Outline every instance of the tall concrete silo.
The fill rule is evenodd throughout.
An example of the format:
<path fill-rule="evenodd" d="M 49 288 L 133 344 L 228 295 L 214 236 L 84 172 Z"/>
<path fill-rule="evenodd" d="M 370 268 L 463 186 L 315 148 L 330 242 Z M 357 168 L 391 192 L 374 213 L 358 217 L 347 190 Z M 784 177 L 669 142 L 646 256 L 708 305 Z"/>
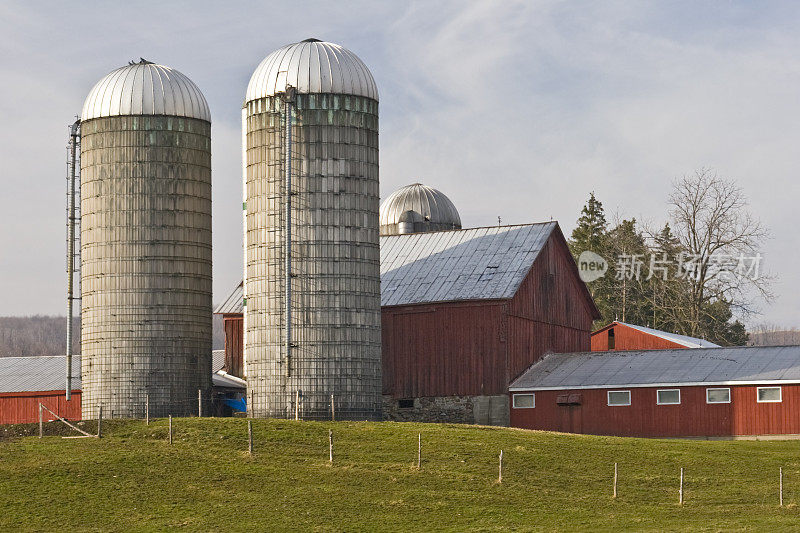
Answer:
<path fill-rule="evenodd" d="M 384 200 L 380 207 L 380 235 L 392 235 L 460 229 L 462 228 L 460 216 L 454 204 L 445 194 L 438 190 L 419 183 L 415 183 L 403 187 L 395 191 Z"/>
<path fill-rule="evenodd" d="M 243 130 L 246 138 L 244 187 L 245 199 L 245 351 L 249 415 L 259 417 L 330 418 L 332 394 L 337 418 L 372 419 L 381 417 L 380 263 L 378 225 L 379 190 L 378 173 L 378 90 L 369 69 L 352 52 L 336 44 L 310 39 L 278 49 L 261 62 L 249 81 L 243 113 Z"/>
<path fill-rule="evenodd" d="M 194 83 L 178 71 L 143 60 L 112 71 L 94 86 L 84 104 L 81 119 L 81 160 L 82 411 L 84 419 L 96 417 L 100 404 L 106 417 L 143 417 L 148 396 L 151 416 L 197 414 L 199 388 L 207 397 L 210 389 L 211 326 L 212 312 L 210 114 L 207 102 Z"/>

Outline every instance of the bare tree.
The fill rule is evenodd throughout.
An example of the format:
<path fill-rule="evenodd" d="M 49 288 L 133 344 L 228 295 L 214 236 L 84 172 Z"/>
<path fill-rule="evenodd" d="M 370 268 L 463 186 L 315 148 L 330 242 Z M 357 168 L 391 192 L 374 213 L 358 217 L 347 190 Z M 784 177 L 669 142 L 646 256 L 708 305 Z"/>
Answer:
<path fill-rule="evenodd" d="M 772 299 L 770 289 L 772 278 L 761 273 L 759 247 L 768 236 L 768 232 L 756 217 L 752 216 L 744 192 L 733 182 L 720 177 L 710 169 L 703 168 L 676 180 L 669 201 L 674 232 L 685 252 L 681 259 L 681 273 L 689 285 L 685 304 L 677 305 L 675 309 L 686 315 L 678 321 L 688 325 L 688 334 L 698 336 L 705 321 L 714 319 L 709 313 L 713 303 L 718 301 L 726 303 L 730 308 L 745 317 L 755 312 L 754 302 L 757 298 Z"/>

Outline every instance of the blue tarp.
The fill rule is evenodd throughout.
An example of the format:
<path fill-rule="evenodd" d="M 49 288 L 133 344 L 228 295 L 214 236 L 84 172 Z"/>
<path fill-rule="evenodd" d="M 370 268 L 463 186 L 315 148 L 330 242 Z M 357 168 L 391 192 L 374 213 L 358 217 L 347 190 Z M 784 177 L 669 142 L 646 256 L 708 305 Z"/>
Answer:
<path fill-rule="evenodd" d="M 235 411 L 246 412 L 246 398 L 241 398 L 239 399 L 225 399 L 225 404 L 230 407 Z"/>

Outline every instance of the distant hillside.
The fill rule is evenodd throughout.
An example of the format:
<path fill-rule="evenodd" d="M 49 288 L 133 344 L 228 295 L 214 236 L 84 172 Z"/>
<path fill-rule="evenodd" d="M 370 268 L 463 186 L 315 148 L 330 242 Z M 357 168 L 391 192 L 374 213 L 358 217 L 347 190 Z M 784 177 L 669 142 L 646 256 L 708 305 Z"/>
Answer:
<path fill-rule="evenodd" d="M 22 356 L 61 355 L 65 353 L 66 323 L 66 317 L 37 315 L 22 317 L 0 317 L 0 357 L 7 356 Z M 215 314 L 213 324 L 213 349 L 224 349 L 224 335 L 221 317 Z M 80 353 L 80 319 L 76 318 L 74 324 L 74 336 L 73 349 L 74 353 Z"/>
<path fill-rule="evenodd" d="M 749 333 L 749 345 L 762 346 L 796 345 L 800 345 L 800 331 L 796 328 L 787 329 L 767 328 L 760 328 Z"/>

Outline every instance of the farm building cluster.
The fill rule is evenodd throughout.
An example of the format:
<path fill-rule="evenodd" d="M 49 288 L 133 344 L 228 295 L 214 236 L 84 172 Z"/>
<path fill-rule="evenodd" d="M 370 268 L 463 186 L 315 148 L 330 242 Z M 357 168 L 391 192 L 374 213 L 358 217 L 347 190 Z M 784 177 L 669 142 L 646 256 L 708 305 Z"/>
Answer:
<path fill-rule="evenodd" d="M 400 188 L 379 204 L 378 157 L 378 88 L 368 68 L 353 52 L 333 43 L 309 39 L 272 51 L 255 70 L 246 89 L 242 116 L 244 278 L 214 311 L 224 320 L 225 350 L 211 352 L 211 114 L 204 96 L 189 78 L 171 68 L 142 60 L 110 72 L 90 91 L 70 136 L 72 177 L 70 226 L 81 290 L 81 355 L 0 358 L 0 423 L 34 422 L 40 403 L 63 418 L 124 417 L 208 414 L 313 419 L 354 419 L 449 422 L 614 435 L 678 437 L 722 437 L 799 434 L 795 388 L 800 385 L 800 347 L 722 348 L 707 341 L 616 321 L 592 333 L 592 323 L 601 317 L 556 221 L 465 229 L 457 208 L 443 192 L 419 183 Z"/>

